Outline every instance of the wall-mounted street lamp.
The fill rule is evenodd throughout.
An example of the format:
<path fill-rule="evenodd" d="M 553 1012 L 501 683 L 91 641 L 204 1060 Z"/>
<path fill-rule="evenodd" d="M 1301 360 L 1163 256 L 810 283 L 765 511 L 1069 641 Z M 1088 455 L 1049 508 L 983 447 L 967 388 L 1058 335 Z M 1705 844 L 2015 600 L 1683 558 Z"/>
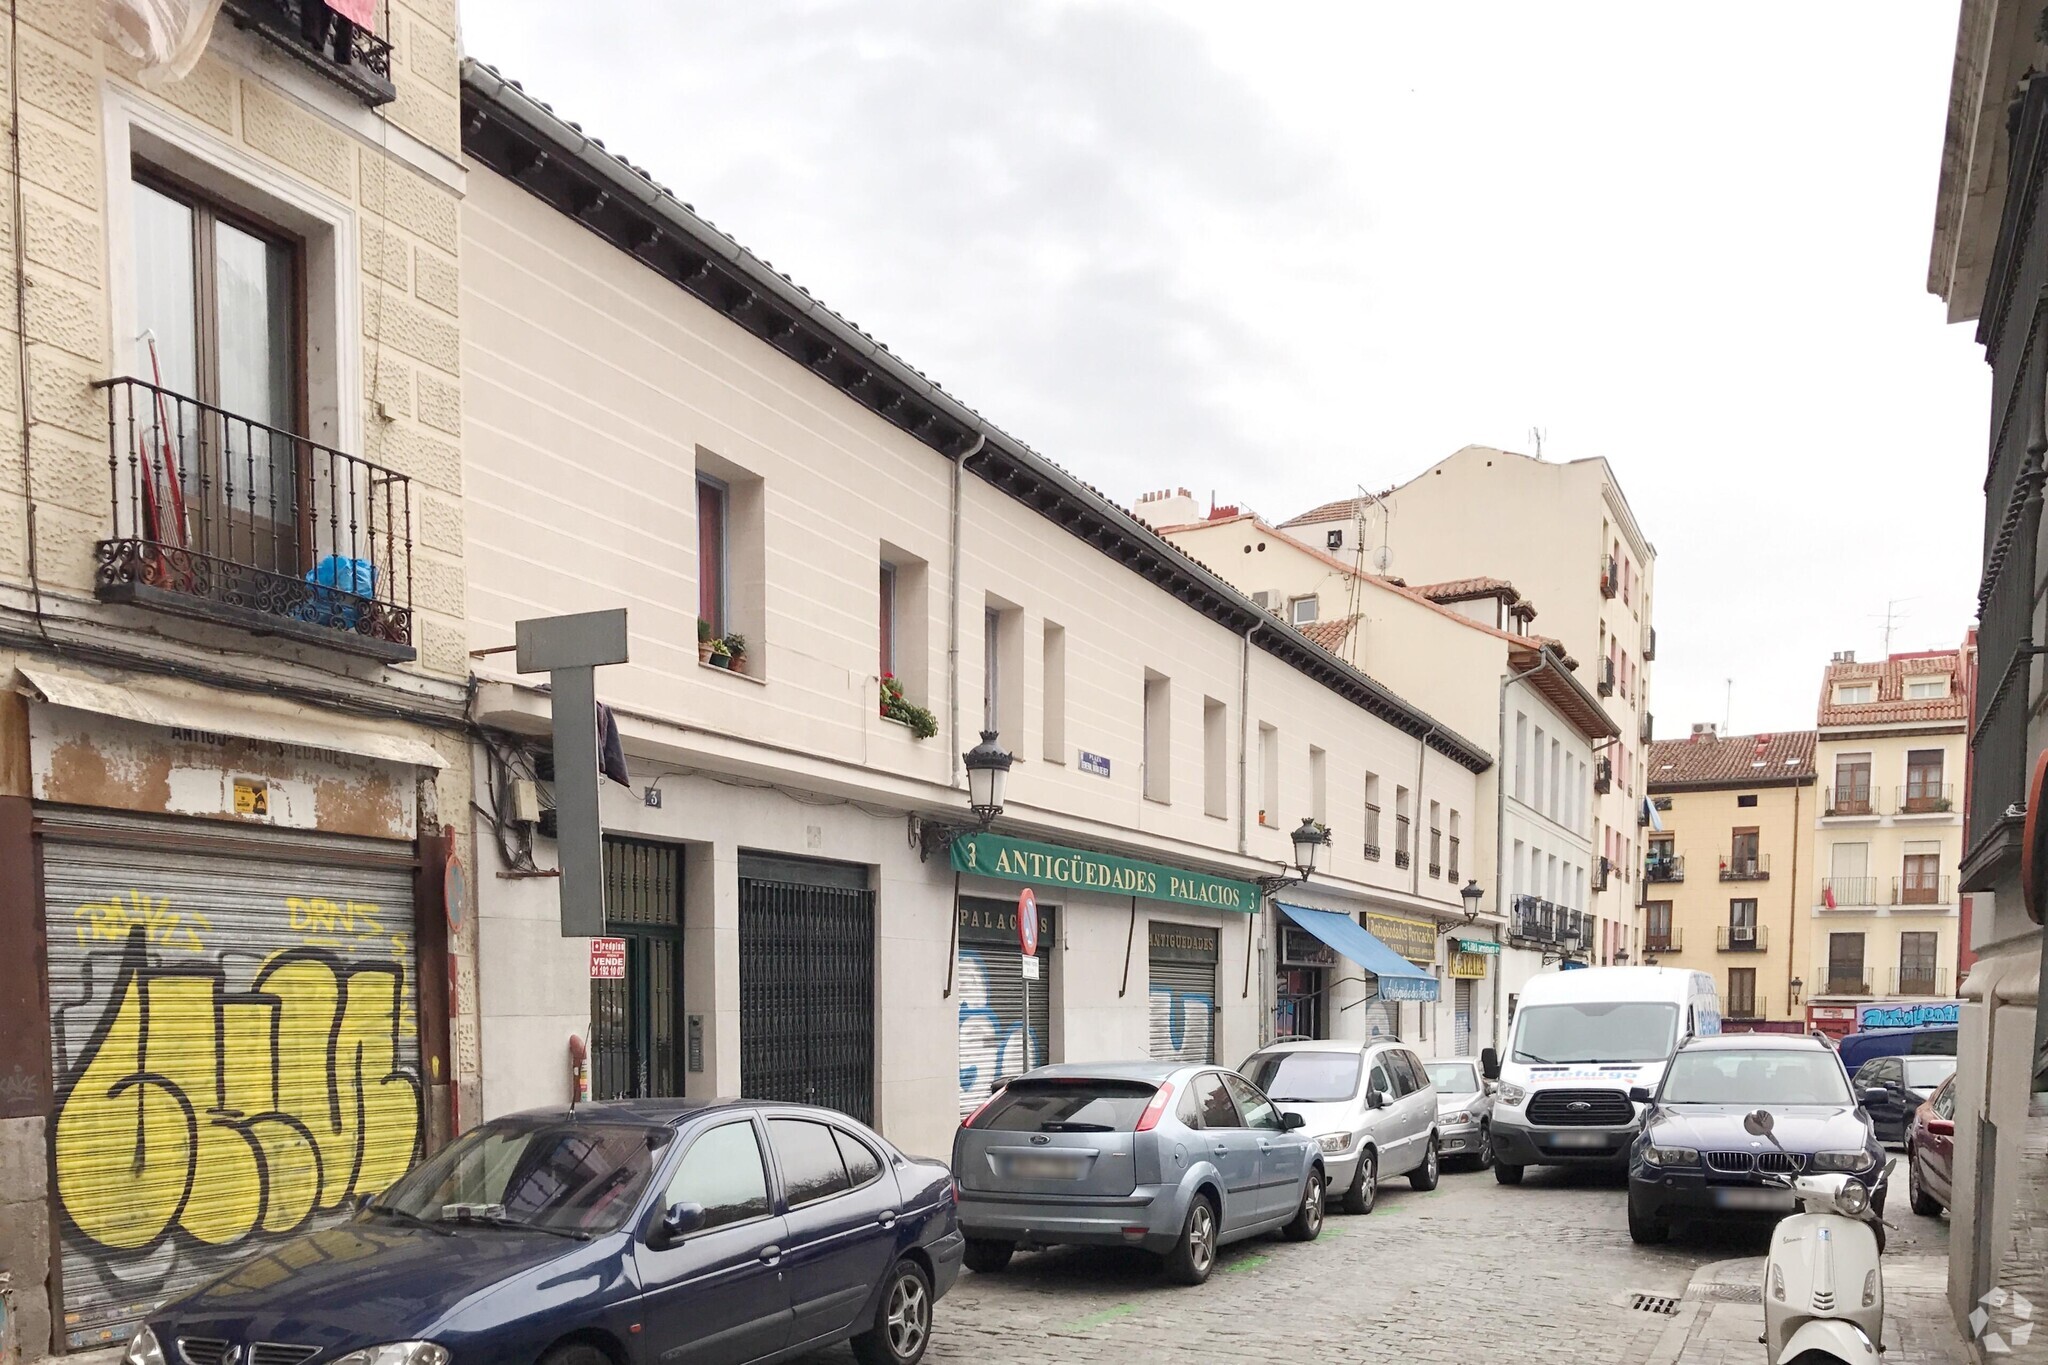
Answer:
<path fill-rule="evenodd" d="M 1439 926 L 1439 935 L 1447 935 L 1461 929 L 1468 929 L 1475 923 L 1481 908 L 1484 892 L 1475 879 L 1469 879 L 1459 893 L 1463 903 L 1463 921 L 1452 920 Z"/>
<path fill-rule="evenodd" d="M 1804 985 L 1803 979 L 1795 976 L 1788 983 L 1790 993 L 1791 1003 L 1796 1004 L 1800 1003 Z"/>
<path fill-rule="evenodd" d="M 1631 959 L 1631 955 L 1626 948 L 1616 949 L 1613 955 L 1613 964 L 1619 966 L 1627 966 Z"/>
<path fill-rule="evenodd" d="M 980 829 L 986 830 L 1004 810 L 1007 778 L 1015 758 L 998 744 L 998 732 L 984 729 L 980 734 L 980 743 L 962 756 L 967 775 L 970 809 Z"/>

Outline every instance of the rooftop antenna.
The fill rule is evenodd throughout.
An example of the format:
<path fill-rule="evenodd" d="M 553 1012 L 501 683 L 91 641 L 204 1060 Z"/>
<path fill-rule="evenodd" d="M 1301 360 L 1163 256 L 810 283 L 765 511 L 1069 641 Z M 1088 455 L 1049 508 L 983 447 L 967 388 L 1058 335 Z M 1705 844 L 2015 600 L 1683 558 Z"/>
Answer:
<path fill-rule="evenodd" d="M 1720 734 L 1725 737 L 1731 733 L 1732 699 L 1732 690 L 1733 682 L 1732 677 L 1724 679 L 1725 684 L 1724 705 L 1724 718 Z"/>
<path fill-rule="evenodd" d="M 1902 599 L 1891 599 L 1887 601 L 1885 610 L 1881 617 L 1872 617 L 1883 621 L 1884 657 L 1889 658 L 1894 635 L 1907 614 L 1899 610 L 1905 603 L 1918 599 L 1910 597 Z"/>
<path fill-rule="evenodd" d="M 1534 458 L 1540 461 L 1543 457 L 1543 446 L 1546 433 L 1544 428 L 1533 426 L 1527 430 L 1533 446 Z"/>

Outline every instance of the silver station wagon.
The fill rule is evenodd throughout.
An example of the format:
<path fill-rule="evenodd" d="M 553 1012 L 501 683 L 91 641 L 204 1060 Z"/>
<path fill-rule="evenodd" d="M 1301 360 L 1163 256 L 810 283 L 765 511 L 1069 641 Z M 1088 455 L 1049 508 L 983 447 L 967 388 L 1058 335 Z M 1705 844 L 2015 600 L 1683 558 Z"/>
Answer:
<path fill-rule="evenodd" d="M 1198 1285 L 1211 1274 L 1220 1245 L 1278 1230 L 1292 1240 L 1313 1240 L 1323 1227 L 1325 1179 L 1320 1151 L 1299 1132 L 1301 1116 L 1282 1112 L 1245 1078 L 1224 1068 L 1149 1062 L 1042 1066 L 1009 1083 L 965 1122 L 955 1137 L 953 1160 L 968 1267 L 983 1274 L 1002 1270 L 1016 1250 L 1068 1244 L 1139 1247 L 1161 1256 L 1170 1279 Z"/>

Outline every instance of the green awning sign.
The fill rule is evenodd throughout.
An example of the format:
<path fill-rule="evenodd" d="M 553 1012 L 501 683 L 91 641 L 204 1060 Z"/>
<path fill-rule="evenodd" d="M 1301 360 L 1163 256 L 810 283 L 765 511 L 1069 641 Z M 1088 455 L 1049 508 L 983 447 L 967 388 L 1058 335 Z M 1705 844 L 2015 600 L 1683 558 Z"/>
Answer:
<path fill-rule="evenodd" d="M 1495 941 L 1460 937 L 1455 940 L 1459 950 L 1473 954 L 1498 955 L 1501 951 L 1501 945 Z"/>
<path fill-rule="evenodd" d="M 1059 846 L 981 833 L 961 835 L 952 842 L 950 860 L 954 871 L 1049 887 L 1060 887 L 1156 900 L 1246 914 L 1258 913 L 1261 895 L 1256 885 L 1196 872 Z"/>

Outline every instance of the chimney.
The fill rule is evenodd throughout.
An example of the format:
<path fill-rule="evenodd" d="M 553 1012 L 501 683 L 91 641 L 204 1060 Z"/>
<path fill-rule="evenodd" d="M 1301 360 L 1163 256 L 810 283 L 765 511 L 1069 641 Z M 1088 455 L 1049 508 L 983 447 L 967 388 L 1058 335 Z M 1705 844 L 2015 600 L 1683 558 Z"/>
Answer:
<path fill-rule="evenodd" d="M 1716 741 L 1718 737 L 1716 725 L 1712 722 L 1692 723 L 1690 739 L 1694 743 L 1702 740 L 1711 741 Z"/>
<path fill-rule="evenodd" d="M 1855 650 L 1848 650 L 1836 651 L 1832 656 L 1831 662 L 1835 664 L 1856 663 Z"/>
<path fill-rule="evenodd" d="M 1204 520 L 1202 512 L 1190 491 L 1184 488 L 1149 491 L 1139 496 L 1134 512 L 1138 519 L 1152 527 L 1186 525 Z"/>

